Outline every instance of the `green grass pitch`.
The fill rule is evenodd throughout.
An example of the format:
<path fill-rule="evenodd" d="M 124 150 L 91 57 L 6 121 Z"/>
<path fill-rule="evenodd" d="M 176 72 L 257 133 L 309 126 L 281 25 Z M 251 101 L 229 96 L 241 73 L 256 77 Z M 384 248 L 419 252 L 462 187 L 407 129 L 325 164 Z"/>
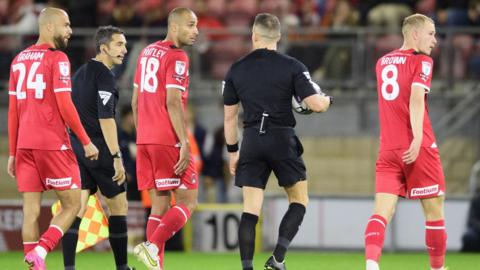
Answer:
<path fill-rule="evenodd" d="M 349 270 L 353 269 L 358 270 L 364 269 L 363 254 L 359 252 L 292 252 L 288 253 L 287 262 L 288 270 Z M 167 252 L 165 256 L 165 270 L 241 270 L 238 253 L 185 253 Z M 385 253 L 382 257 L 381 268 L 388 270 L 429 270 L 427 253 L 419 252 L 417 253 Z M 115 270 L 111 253 L 84 252 L 77 256 L 77 270 Z M 448 253 L 446 263 L 450 270 L 480 270 L 480 254 Z M 22 260 L 23 253 L 19 252 L 0 253 L 0 269 L 7 270 L 27 269 Z M 61 253 L 55 251 L 47 257 L 47 270 L 63 270 L 63 263 Z M 254 264 L 256 270 L 263 270 L 263 264 L 270 254 L 263 253 L 255 255 Z M 135 267 L 139 270 L 147 269 L 130 254 L 129 259 L 130 265 Z"/>

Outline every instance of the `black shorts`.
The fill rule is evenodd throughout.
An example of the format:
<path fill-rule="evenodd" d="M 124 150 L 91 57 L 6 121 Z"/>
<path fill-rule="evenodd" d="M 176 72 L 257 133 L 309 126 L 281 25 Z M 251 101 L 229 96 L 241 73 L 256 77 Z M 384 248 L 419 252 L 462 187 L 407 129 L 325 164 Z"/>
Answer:
<path fill-rule="evenodd" d="M 94 145 L 98 148 L 99 152 L 98 160 L 93 161 L 86 158 L 85 159 L 83 146 L 75 136 L 70 136 L 73 150 L 77 158 L 80 170 L 82 189 L 86 190 L 90 190 L 90 194 L 95 194 L 98 188 L 104 196 L 108 198 L 112 198 L 121 193 L 126 191 L 126 182 L 119 186 L 116 181 L 112 181 L 112 177 L 114 176 L 115 172 L 113 165 L 113 159 L 107 146 L 103 138 L 91 138 Z"/>
<path fill-rule="evenodd" d="M 273 169 L 273 171 L 281 187 L 288 187 L 300 181 L 306 180 L 306 170 L 304 162 L 301 156 L 303 152 L 303 148 L 297 136 L 296 136 L 293 128 L 269 128 L 266 134 L 260 136 L 257 128 L 245 128 L 243 135 L 243 141 L 241 146 L 240 155 L 235 178 L 235 185 L 240 187 L 244 186 L 255 187 L 265 189 L 269 177 Z"/>

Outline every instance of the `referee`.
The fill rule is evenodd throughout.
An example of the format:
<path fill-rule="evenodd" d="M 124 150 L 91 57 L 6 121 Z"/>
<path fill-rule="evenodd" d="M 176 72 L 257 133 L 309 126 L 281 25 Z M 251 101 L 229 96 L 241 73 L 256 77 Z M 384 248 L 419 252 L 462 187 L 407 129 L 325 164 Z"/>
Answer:
<path fill-rule="evenodd" d="M 287 249 L 302 223 L 308 201 L 306 170 L 302 157 L 303 148 L 293 129 L 296 123 L 292 111 L 291 101 L 293 94 L 304 101 L 313 112 L 324 112 L 330 107 L 331 98 L 315 90 L 320 88 L 311 80 L 309 73 L 305 66 L 296 59 L 276 52 L 277 44 L 281 36 L 279 19 L 275 16 L 267 13 L 261 13 L 256 16 L 252 31 L 253 51 L 232 65 L 225 78 L 223 92 L 225 117 L 224 121 L 225 135 L 229 157 L 229 167 L 231 174 L 235 176 L 235 185 L 243 189 L 243 212 L 238 233 L 241 262 L 244 270 L 252 270 L 255 238 L 255 229 L 262 207 L 265 187 L 272 169 L 279 183 L 286 191 L 290 205 L 280 224 L 278 241 L 272 256 L 265 262 L 265 269 L 286 269 L 284 260 Z M 239 154 L 237 131 L 239 104 L 241 102 L 244 112 L 244 127 L 242 147 Z"/>
<path fill-rule="evenodd" d="M 112 26 L 103 26 L 98 28 L 95 36 L 96 56 L 78 69 L 72 80 L 72 99 L 79 114 L 82 123 L 91 139 L 99 149 L 100 153 L 98 160 L 92 161 L 84 158 L 83 149 L 79 140 L 72 133 L 71 137 L 72 145 L 79 164 L 82 183 L 82 190 L 81 197 L 82 207 L 70 229 L 66 233 L 62 240 L 65 270 L 75 270 L 75 252 L 78 239 L 78 231 L 81 219 L 85 213 L 89 195 L 94 194 L 99 188 L 110 211 L 109 222 L 109 240 L 114 255 L 117 270 L 126 270 L 130 269 L 127 264 L 127 225 L 126 218 L 128 206 L 126 196 L 125 170 L 123 164 L 117 136 L 117 128 L 115 120 L 115 111 L 118 99 L 118 92 L 116 87 L 114 75 L 110 70 L 116 65 L 122 64 L 126 51 L 126 40 L 123 30 Z"/>

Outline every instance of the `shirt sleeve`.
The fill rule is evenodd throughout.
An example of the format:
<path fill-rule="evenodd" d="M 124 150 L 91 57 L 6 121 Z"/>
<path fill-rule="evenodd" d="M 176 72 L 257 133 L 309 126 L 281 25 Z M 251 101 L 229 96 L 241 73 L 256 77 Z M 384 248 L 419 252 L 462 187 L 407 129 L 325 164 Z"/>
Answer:
<path fill-rule="evenodd" d="M 430 88 L 433 68 L 433 59 L 428 56 L 424 55 L 420 55 L 415 59 L 417 59 L 414 63 L 414 71 L 412 83 L 412 86 L 417 85 L 423 87 L 428 94 L 430 92 Z"/>
<path fill-rule="evenodd" d="M 71 93 L 64 91 L 66 92 L 60 92 L 57 94 L 55 96 L 59 111 L 63 119 L 67 125 L 75 134 L 82 144 L 82 145 L 86 145 L 90 143 L 90 139 L 81 123 L 78 113 L 71 99 Z"/>
<path fill-rule="evenodd" d="M 115 85 L 115 79 L 112 73 L 108 70 L 104 69 L 99 72 L 96 78 L 97 92 L 98 90 L 97 97 L 97 102 L 98 118 L 102 119 L 115 118 L 115 94 L 116 90 Z"/>
<path fill-rule="evenodd" d="M 54 93 L 65 92 L 71 92 L 70 64 L 69 60 L 65 53 L 59 51 L 55 51 L 56 55 L 55 60 L 52 65 L 52 73 L 53 89 Z"/>
<path fill-rule="evenodd" d="M 15 156 L 18 136 L 18 120 L 17 103 L 15 85 L 15 80 L 12 70 L 10 71 L 9 86 L 9 98 L 8 121 L 8 127 L 9 149 L 9 156 Z"/>
<path fill-rule="evenodd" d="M 296 96 L 301 100 L 307 97 L 321 92 L 321 88 L 316 83 L 311 80 L 311 77 L 309 72 L 305 65 L 304 65 L 298 61 L 294 61 L 293 67 L 294 95 Z"/>
<path fill-rule="evenodd" d="M 224 105 L 234 105 L 238 103 L 240 101 L 238 96 L 233 82 L 232 73 L 232 69 L 230 69 L 227 73 L 226 77 L 222 83 L 222 93 L 224 101 Z"/>
<path fill-rule="evenodd" d="M 142 50 L 138 57 L 136 64 L 136 68 L 134 76 L 133 85 L 133 86 L 139 88 L 140 82 L 140 77 L 141 67 L 140 63 L 141 55 L 143 54 L 143 50 Z"/>
<path fill-rule="evenodd" d="M 167 59 L 165 68 L 166 70 L 165 75 L 166 89 L 171 88 L 175 88 L 184 91 L 188 88 L 188 75 L 189 63 L 188 58 L 185 52 L 181 51 L 175 51 L 170 54 L 168 59 Z"/>
<path fill-rule="evenodd" d="M 16 96 L 16 81 L 14 77 L 13 69 L 10 69 L 9 85 L 8 90 L 8 94 L 14 96 Z"/>

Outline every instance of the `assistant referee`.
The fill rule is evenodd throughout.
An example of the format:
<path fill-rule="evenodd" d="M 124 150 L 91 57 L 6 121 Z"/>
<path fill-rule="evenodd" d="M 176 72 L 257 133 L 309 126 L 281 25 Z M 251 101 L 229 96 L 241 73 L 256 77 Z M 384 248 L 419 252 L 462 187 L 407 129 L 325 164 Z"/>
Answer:
<path fill-rule="evenodd" d="M 252 270 L 255 238 L 255 229 L 263 202 L 264 192 L 269 176 L 273 170 L 278 182 L 286 191 L 290 205 L 280 224 L 278 241 L 272 256 L 265 262 L 265 269 L 286 269 L 284 260 L 287 249 L 302 222 L 308 201 L 306 170 L 302 156 L 303 148 L 293 129 L 296 123 L 292 111 L 292 95 L 296 96 L 305 102 L 313 112 L 325 112 L 329 107 L 332 99 L 320 92 L 319 88 L 310 78 L 310 74 L 304 65 L 296 59 L 277 52 L 277 44 L 281 36 L 279 19 L 275 16 L 267 13 L 261 13 L 256 16 L 252 31 L 253 51 L 232 65 L 225 78 L 223 91 L 225 119 L 224 124 L 230 171 L 235 177 L 235 184 L 243 189 L 243 212 L 238 233 L 241 262 L 244 270 Z M 244 129 L 242 146 L 239 154 L 237 130 L 239 103 L 241 103 L 244 110 Z"/>
<path fill-rule="evenodd" d="M 126 196 L 125 171 L 118 141 L 117 126 L 115 120 L 115 111 L 119 96 L 114 75 L 111 70 L 116 65 L 122 64 L 126 51 L 126 40 L 123 29 L 111 26 L 99 27 L 95 35 L 96 57 L 90 60 L 86 64 L 82 65 L 74 75 L 72 81 L 72 99 L 79 114 L 82 123 L 91 139 L 99 149 L 100 153 L 97 161 L 91 161 L 83 157 L 83 150 L 79 141 L 72 133 L 71 137 L 72 145 L 78 161 L 81 175 L 82 185 L 81 201 L 82 207 L 70 229 L 65 235 L 62 240 L 65 270 L 75 269 L 75 251 L 78 239 L 78 230 L 81 220 L 85 213 L 89 195 L 94 194 L 99 188 L 110 211 L 109 222 L 109 240 L 114 255 L 117 270 L 128 270 L 127 257 L 127 223 L 126 218 L 128 206 Z"/>

